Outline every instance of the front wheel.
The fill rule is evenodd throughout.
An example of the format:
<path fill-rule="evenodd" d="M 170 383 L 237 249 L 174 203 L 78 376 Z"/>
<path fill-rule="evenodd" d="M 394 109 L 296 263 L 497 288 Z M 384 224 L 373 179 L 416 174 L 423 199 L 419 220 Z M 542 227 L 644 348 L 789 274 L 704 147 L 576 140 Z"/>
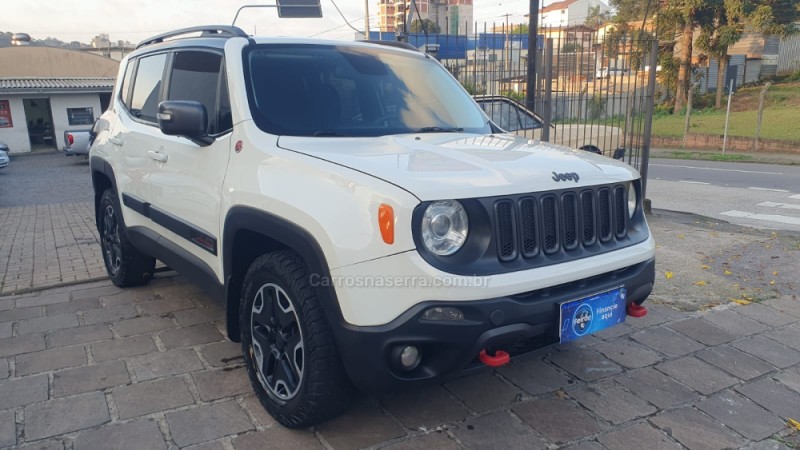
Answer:
<path fill-rule="evenodd" d="M 153 275 L 155 266 L 155 259 L 142 253 L 136 249 L 128 239 L 125 227 L 116 193 L 112 189 L 108 189 L 103 192 L 97 213 L 103 257 L 108 276 L 117 287 L 128 287 L 146 284 L 150 281 Z"/>
<path fill-rule="evenodd" d="M 240 322 L 242 348 L 250 381 L 262 405 L 281 424 L 290 428 L 306 427 L 334 417 L 346 410 L 352 399 L 354 389 L 348 379 L 342 365 L 329 327 L 314 288 L 310 285 L 307 266 L 298 255 L 290 251 L 279 251 L 262 255 L 252 263 L 245 277 L 240 306 Z"/>

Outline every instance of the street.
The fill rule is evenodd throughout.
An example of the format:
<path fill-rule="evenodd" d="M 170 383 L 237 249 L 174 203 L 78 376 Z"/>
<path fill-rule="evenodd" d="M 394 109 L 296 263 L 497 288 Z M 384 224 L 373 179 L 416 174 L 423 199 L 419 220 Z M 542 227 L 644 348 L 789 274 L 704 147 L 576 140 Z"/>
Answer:
<path fill-rule="evenodd" d="M 91 201 L 93 196 L 88 160 L 80 156 L 67 157 L 59 153 L 47 153 L 12 157 L 9 167 L 0 171 L 0 208 L 4 207 L 38 205 Z"/>
<path fill-rule="evenodd" d="M 655 159 L 650 162 L 646 196 L 651 200 L 654 209 L 688 212 L 707 216 L 737 224 L 777 230 L 800 231 L 800 166 L 703 161 L 694 161 Z"/>

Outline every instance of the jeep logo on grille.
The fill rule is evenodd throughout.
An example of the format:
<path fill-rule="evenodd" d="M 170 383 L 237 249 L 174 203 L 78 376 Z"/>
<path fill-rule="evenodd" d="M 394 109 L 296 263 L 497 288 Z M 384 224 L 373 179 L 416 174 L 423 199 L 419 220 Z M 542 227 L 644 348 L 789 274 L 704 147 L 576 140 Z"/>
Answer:
<path fill-rule="evenodd" d="M 569 181 L 567 180 L 578 182 L 580 178 L 578 174 L 574 172 L 566 173 L 560 173 L 552 172 L 553 174 L 552 179 L 557 182 L 562 181 Z"/>

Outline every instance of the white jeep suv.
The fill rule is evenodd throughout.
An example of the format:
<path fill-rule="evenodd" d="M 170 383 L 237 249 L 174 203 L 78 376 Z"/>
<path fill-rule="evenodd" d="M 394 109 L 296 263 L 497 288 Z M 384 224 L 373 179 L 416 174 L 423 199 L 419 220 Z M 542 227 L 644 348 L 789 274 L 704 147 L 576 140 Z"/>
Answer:
<path fill-rule="evenodd" d="M 90 156 L 98 226 L 107 272 L 117 286 L 135 286 L 151 280 L 156 258 L 198 284 L 226 305 L 228 338 L 240 341 L 252 385 L 265 408 L 284 426 L 301 427 L 334 417 L 347 407 L 355 388 L 376 392 L 436 379 L 474 367 L 502 365 L 512 356 L 549 343 L 568 341 L 623 321 L 627 314 L 640 315 L 654 280 L 654 244 L 642 211 L 640 175 L 628 165 L 583 151 L 521 139 L 498 128 L 438 61 L 418 51 L 369 43 L 250 37 L 236 27 L 214 26 L 181 30 L 148 39 L 122 61 L 111 105 L 101 118 Z"/>

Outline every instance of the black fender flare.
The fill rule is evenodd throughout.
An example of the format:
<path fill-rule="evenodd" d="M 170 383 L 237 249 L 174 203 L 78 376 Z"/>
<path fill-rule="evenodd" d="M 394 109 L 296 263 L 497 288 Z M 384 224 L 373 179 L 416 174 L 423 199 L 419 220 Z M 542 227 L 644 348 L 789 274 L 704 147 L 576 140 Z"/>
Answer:
<path fill-rule="evenodd" d="M 98 185 L 96 174 L 101 174 L 110 181 L 112 189 L 119 195 L 117 188 L 116 178 L 112 167 L 108 161 L 98 156 L 92 156 L 90 159 L 90 169 L 93 189 L 95 194 L 95 204 L 96 226 L 99 232 L 99 222 L 97 222 L 97 212 L 99 205 L 100 198 L 102 194 L 102 190 Z"/>
<path fill-rule="evenodd" d="M 226 324 L 229 338 L 234 341 L 239 341 L 239 308 L 242 280 L 235 277 L 234 263 L 236 255 L 233 254 L 235 235 L 241 231 L 248 231 L 259 235 L 296 252 L 304 259 L 308 266 L 310 275 L 322 280 L 330 280 L 330 271 L 324 254 L 318 242 L 309 231 L 294 223 L 273 214 L 245 206 L 234 206 L 226 214 L 223 231 L 222 251 L 225 292 Z M 332 327 L 340 326 L 343 317 L 333 286 L 329 283 L 317 283 L 316 287 L 318 298 Z"/>

